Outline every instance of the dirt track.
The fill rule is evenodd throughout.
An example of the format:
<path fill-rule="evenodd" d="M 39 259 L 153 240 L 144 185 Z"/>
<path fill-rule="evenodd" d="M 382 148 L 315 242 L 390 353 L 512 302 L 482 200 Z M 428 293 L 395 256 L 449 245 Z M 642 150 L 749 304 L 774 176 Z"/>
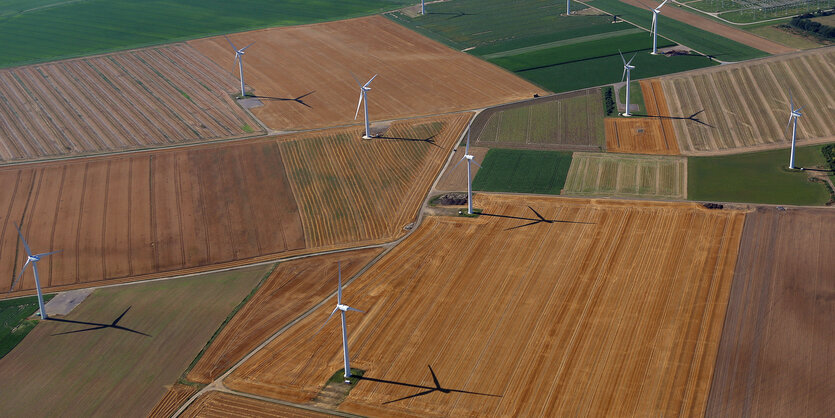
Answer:
<path fill-rule="evenodd" d="M 708 19 L 698 14 L 672 4 L 668 4 L 667 6 L 661 9 L 663 15 L 687 24 L 724 37 L 771 54 L 779 54 L 797 51 L 797 49 L 786 46 L 755 35 L 751 33 Z M 651 0 L 621 0 L 621 2 L 645 9 L 646 9 L 648 14 L 661 3 Z"/>
<path fill-rule="evenodd" d="M 261 30 L 230 35 L 232 42 L 241 46 L 256 42 L 246 53 L 244 61 L 245 79 L 256 95 L 263 97 L 264 106 L 252 109 L 253 113 L 271 128 L 277 130 L 293 130 L 345 125 L 358 123 L 354 117 L 360 90 L 350 73 L 365 82 L 375 74 L 379 75 L 369 87 L 369 113 L 372 121 L 435 114 L 480 108 L 528 98 L 543 90 L 502 69 L 472 56 L 458 52 L 409 30 L 381 16 L 373 16 L 336 22 Z M 239 70 L 233 63 L 234 54 L 223 36 L 188 42 L 194 47 L 236 76 Z"/>
<path fill-rule="evenodd" d="M 835 276 L 831 257 L 835 252 L 835 213 L 830 209 L 790 209 L 783 211 L 772 208 L 762 208 L 747 216 L 709 399 L 707 413 L 708 417 L 747 416 L 826 416 L 835 409 L 835 363 L 832 356 L 835 351 Z"/>
<path fill-rule="evenodd" d="M 569 414 L 603 416 L 703 415 L 742 226 L 742 212 L 706 210 L 695 204 L 643 203 L 576 199 L 479 195 L 479 201 L 486 213 L 524 218 L 510 219 L 483 215 L 477 219 L 428 217 L 415 233 L 344 290 L 345 302 L 368 313 L 347 315 L 353 366 L 367 372 L 340 407 L 342 411 L 375 416 L 421 415 L 561 416 Z M 338 324 L 334 323 L 313 335 L 332 309 L 329 303 L 269 344 L 223 381 L 230 388 L 298 402 L 310 401 L 342 363 Z M 510 231 L 532 219 L 528 203 L 547 217 L 568 223 L 536 224 Z M 436 388 L 427 364 L 431 366 L 444 392 Z"/>
<path fill-rule="evenodd" d="M 163 397 L 157 404 L 155 408 L 149 413 L 148 418 L 170 418 L 184 402 L 198 391 L 198 387 L 187 385 L 177 383 L 177 384 L 172 385 Z"/>

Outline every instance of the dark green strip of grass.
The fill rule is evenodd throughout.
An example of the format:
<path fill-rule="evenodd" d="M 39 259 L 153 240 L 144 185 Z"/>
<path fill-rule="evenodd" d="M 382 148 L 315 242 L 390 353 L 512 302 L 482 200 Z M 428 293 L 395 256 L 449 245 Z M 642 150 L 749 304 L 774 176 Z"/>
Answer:
<path fill-rule="evenodd" d="M 35 327 L 39 321 L 38 319 L 26 319 L 38 311 L 38 302 L 36 296 L 0 301 L 0 359 L 7 354 Z M 45 304 L 56 295 L 44 295 Z"/>
<path fill-rule="evenodd" d="M 559 194 L 564 186 L 572 157 L 572 152 L 502 149 L 495 148 L 489 150 L 473 182 L 473 189 L 484 191 L 530 193 L 545 194 Z"/>
<path fill-rule="evenodd" d="M 692 200 L 801 205 L 821 205 L 827 202 L 831 196 L 825 184 L 810 182 L 807 172 L 787 170 L 790 149 L 776 150 L 727 156 L 705 157 L 692 157 L 688 159 L 688 198 Z M 796 165 L 803 167 L 823 166 L 825 161 L 821 152 L 822 145 L 797 148 Z"/>

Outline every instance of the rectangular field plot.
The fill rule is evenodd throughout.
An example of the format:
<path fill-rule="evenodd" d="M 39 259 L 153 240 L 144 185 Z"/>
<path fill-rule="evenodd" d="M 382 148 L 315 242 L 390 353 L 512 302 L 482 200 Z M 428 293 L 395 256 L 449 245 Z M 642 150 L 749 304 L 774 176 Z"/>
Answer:
<path fill-rule="evenodd" d="M 791 132 L 786 129 L 789 112 L 791 92 L 796 107 L 803 107 L 803 116 L 798 120 L 798 143 L 815 143 L 835 140 L 835 120 L 832 116 L 835 111 L 831 92 L 835 90 L 835 48 L 821 48 L 808 51 L 679 75 L 662 77 L 661 82 L 668 103 L 680 149 L 683 154 L 719 154 L 790 146 Z M 689 119 L 695 114 L 702 123 Z"/>
<path fill-rule="evenodd" d="M 656 416 L 703 416 L 745 214 L 735 211 L 708 210 L 696 204 L 632 202 L 479 194 L 475 201 L 485 212 L 478 218 L 430 217 L 407 239 L 344 289 L 344 302 L 367 313 L 350 312 L 347 318 L 352 366 L 366 372 L 338 409 L 370 416 Z M 316 334 L 336 302 L 334 298 L 277 338 L 223 381 L 225 385 L 235 390 L 299 402 L 311 401 L 343 363 L 339 323 L 332 321 Z M 527 205 L 554 223 L 540 222 L 518 227 L 537 219 Z"/>
<path fill-rule="evenodd" d="M 323 418 L 332 417 L 332 415 L 275 403 L 218 391 L 211 391 L 199 397 L 180 417 L 188 418 L 214 416 L 219 417 L 241 416 L 287 418 Z"/>
<path fill-rule="evenodd" d="M 835 349 L 835 277 L 831 255 L 835 252 L 835 213 L 830 209 L 790 209 L 761 208 L 746 217 L 742 240 L 707 408 L 707 417 L 742 416 L 828 416 L 835 409 L 833 353 Z"/>
<path fill-rule="evenodd" d="M 559 194 L 563 187 L 571 164 L 572 153 L 563 151 L 545 151 L 505 149 L 495 148 L 489 150 L 482 163 L 482 168 L 478 170 L 472 183 L 473 190 L 500 192 L 530 193 L 545 194 Z"/>
<path fill-rule="evenodd" d="M 596 195 L 627 197 L 655 197 L 675 199 L 686 199 L 687 159 L 679 157 L 641 156 L 593 153 L 574 153 L 565 185 L 562 194 L 591 196 Z"/>
<path fill-rule="evenodd" d="M 276 130 L 292 130 L 349 125 L 358 123 L 351 115 L 356 112 L 359 89 L 351 73 L 364 82 L 377 74 L 368 96 L 368 109 L 371 120 L 386 120 L 482 108 L 529 98 L 544 90 L 479 59 L 453 50 L 409 30 L 381 16 L 373 16 L 336 22 L 292 27 L 267 29 L 230 35 L 230 39 L 237 45 L 255 44 L 246 51 L 245 80 L 264 105 L 252 109 L 253 113 L 269 127 Z M 215 37 L 188 42 L 229 72 L 237 74 L 238 70 L 230 53 L 230 46 L 223 37 Z"/>
<path fill-rule="evenodd" d="M 679 155 L 679 150 L 673 135 L 667 135 L 661 118 L 636 116 L 631 118 L 605 118 L 606 149 L 610 152 L 662 155 Z"/>
<path fill-rule="evenodd" d="M 0 162 L 43 159 L 53 157 L 91 154 L 131 149 L 140 149 L 245 136 L 261 131 L 260 126 L 230 96 L 237 82 L 231 75 L 184 43 L 166 47 L 144 49 L 115 54 L 0 70 L 0 130 L 3 134 L 0 143 Z"/>
<path fill-rule="evenodd" d="M 5 376 L 15 376 L 0 380 L 4 416 L 83 416 L 146 417 L 168 392 L 165 386 L 175 382 L 232 310 L 271 269 L 271 264 L 231 271 L 96 290 L 65 317 L 52 317 L 47 321 L 41 321 L 22 343 L 0 361 L 0 371 Z"/>
<path fill-rule="evenodd" d="M 472 125 L 474 146 L 499 147 L 543 149 L 586 150 L 602 150 L 605 143 L 603 124 L 604 111 L 600 89 L 588 89 L 582 91 L 557 95 L 525 102 L 491 108 L 481 112 Z"/>

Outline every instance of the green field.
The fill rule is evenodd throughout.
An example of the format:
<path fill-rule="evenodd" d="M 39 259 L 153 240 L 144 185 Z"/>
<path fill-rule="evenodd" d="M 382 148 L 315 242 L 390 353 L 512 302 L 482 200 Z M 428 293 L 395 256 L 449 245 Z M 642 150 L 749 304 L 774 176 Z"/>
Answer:
<path fill-rule="evenodd" d="M 682 157 L 654 156 L 644 156 L 603 153 L 574 153 L 564 189 L 563 194 L 587 196 L 644 197 L 651 198 L 686 199 L 686 159 Z"/>
<path fill-rule="evenodd" d="M 801 205 L 820 205 L 825 203 L 831 198 L 826 185 L 809 181 L 807 172 L 787 171 L 789 152 L 788 148 L 770 151 L 713 157 L 692 157 L 688 159 L 688 197 L 692 200 Z M 821 151 L 822 146 L 797 147 L 796 164 L 801 167 L 823 166 L 825 161 Z"/>
<path fill-rule="evenodd" d="M 638 110 L 633 112 L 633 114 L 646 115 L 647 113 L 642 91 L 641 87 L 639 82 L 634 82 L 634 81 L 630 83 L 630 107 L 634 104 L 638 104 Z M 620 103 L 625 103 L 626 93 L 625 82 L 624 85 L 619 91 L 619 97 Z"/>
<path fill-rule="evenodd" d="M 691 48 L 701 53 L 714 56 L 721 61 L 741 61 L 766 56 L 766 53 L 720 36 L 669 18 L 664 18 L 663 13 L 659 19 L 659 35 Z M 629 5 L 616 0 L 591 0 L 587 3 L 594 7 L 616 15 L 637 25 L 648 29 L 651 25 L 652 12 Z"/>
<path fill-rule="evenodd" d="M 26 297 L 0 301 L 0 359 L 14 348 L 35 326 L 38 322 L 38 319 L 27 319 L 38 310 L 37 296 Z M 52 299 L 55 295 L 44 295 L 44 299 L 45 303 Z"/>
<path fill-rule="evenodd" d="M 564 185 L 571 162 L 572 152 L 501 149 L 495 148 L 489 150 L 473 182 L 473 189 L 483 191 L 549 194 L 559 194 Z"/>
<path fill-rule="evenodd" d="M 271 269 L 271 264 L 219 273 L 202 274 L 189 277 L 97 289 L 65 317 L 54 317 L 40 322 L 16 348 L 0 360 L 0 391 L 2 398 L 13 402 L 1 402 L 4 416 L 146 416 L 166 392 L 165 386 L 175 382 L 233 309 Z"/>
<path fill-rule="evenodd" d="M 48 1 L 43 0 L 29 1 L 14 0 L 0 2 L 0 42 L 3 46 L 3 53 L 0 57 L 0 67 L 129 48 L 270 26 L 292 25 L 332 20 L 369 14 L 414 3 L 414 0 L 240 0 L 236 1 L 220 0 L 93 0 L 71 1 L 62 0 Z"/>

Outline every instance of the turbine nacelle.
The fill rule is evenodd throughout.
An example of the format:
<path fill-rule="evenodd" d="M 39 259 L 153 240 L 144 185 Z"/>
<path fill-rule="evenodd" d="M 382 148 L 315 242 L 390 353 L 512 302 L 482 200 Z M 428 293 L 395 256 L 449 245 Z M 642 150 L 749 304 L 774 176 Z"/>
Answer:
<path fill-rule="evenodd" d="M 792 111 L 791 113 L 791 117 L 795 117 L 795 118 L 803 116 L 802 115 L 802 113 L 800 113 L 800 111 L 802 108 L 801 109 L 797 109 Z"/>
<path fill-rule="evenodd" d="M 29 257 L 28 255 L 27 263 L 32 262 L 36 262 L 40 261 L 41 255 L 30 255 Z"/>
<path fill-rule="evenodd" d="M 468 160 L 473 160 L 474 156 L 472 155 L 467 154 L 463 156 L 465 157 L 464 158 Z"/>

